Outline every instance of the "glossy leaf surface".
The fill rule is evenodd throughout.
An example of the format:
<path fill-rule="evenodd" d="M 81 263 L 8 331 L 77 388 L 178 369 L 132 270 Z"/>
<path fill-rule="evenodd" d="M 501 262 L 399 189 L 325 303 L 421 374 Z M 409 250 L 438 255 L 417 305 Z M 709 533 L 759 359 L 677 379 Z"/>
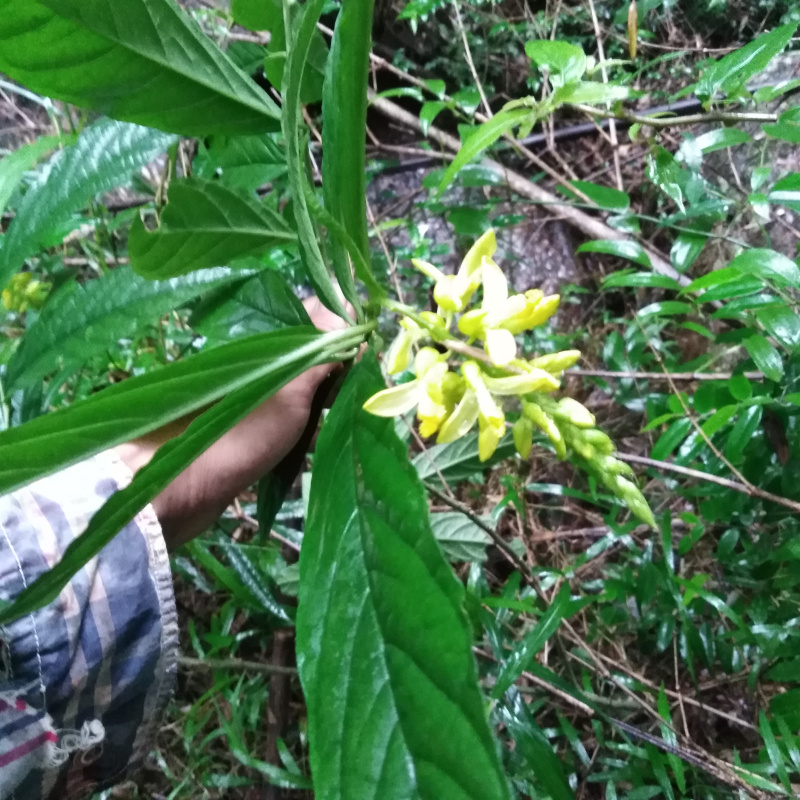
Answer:
<path fill-rule="evenodd" d="M 98 121 L 83 131 L 76 143 L 58 154 L 44 180 L 26 193 L 14 219 L 10 225 L 0 252 L 0 288 L 4 287 L 13 274 L 21 268 L 25 260 L 43 246 L 54 230 L 59 230 L 70 217 L 97 196 L 121 185 L 126 185 L 135 171 L 166 150 L 174 140 L 173 136 L 138 126 L 106 119 Z M 0 4 L 0 18 L 3 12 Z"/>
<path fill-rule="evenodd" d="M 84 400 L 36 419 L 25 425 L 0 433 L 0 495 L 8 492 L 111 447 L 134 439 L 221 399 L 235 390 L 306 357 L 309 351 L 317 352 L 316 348 L 322 337 L 315 329 L 306 327 L 249 337 L 208 351 L 112 386 Z"/>
<path fill-rule="evenodd" d="M 137 273 L 147 278 L 162 280 L 200 269 L 225 265 L 242 256 L 258 254 L 276 246 L 294 243 L 296 237 L 281 215 L 245 192 L 213 181 L 191 178 L 172 181 L 169 192 L 169 203 L 162 213 L 160 226 L 149 232 L 140 218 L 133 224 L 129 239 L 131 264 Z"/>
<path fill-rule="evenodd" d="M 383 386 L 375 357 L 369 355 L 353 369 L 318 439 L 307 524 L 301 555 L 300 605 L 297 618 L 299 667 L 307 701 L 312 773 L 319 800 L 397 800 L 404 798 L 439 800 L 508 798 L 508 789 L 486 719 L 471 651 L 472 635 L 464 611 L 464 590 L 452 574 L 429 528 L 426 495 L 389 420 L 371 416 L 361 409 L 365 400 Z"/>
<path fill-rule="evenodd" d="M 220 268 L 196 272 L 191 275 L 164 281 L 150 281 L 137 276 L 128 266 L 121 266 L 98 279 L 82 284 L 68 283 L 50 298 L 40 315 L 30 327 L 8 365 L 6 377 L 8 391 L 30 384 L 57 370 L 69 370 L 83 365 L 94 355 L 102 352 L 121 338 L 132 336 L 144 321 L 151 321 L 208 291 L 247 278 L 248 272 Z"/>
<path fill-rule="evenodd" d="M 0 0 L 0 70 L 34 91 L 123 120 L 189 136 L 217 133 L 238 134 L 278 130 L 281 112 L 268 96 L 221 52 L 173 0 L 13 0 Z"/>

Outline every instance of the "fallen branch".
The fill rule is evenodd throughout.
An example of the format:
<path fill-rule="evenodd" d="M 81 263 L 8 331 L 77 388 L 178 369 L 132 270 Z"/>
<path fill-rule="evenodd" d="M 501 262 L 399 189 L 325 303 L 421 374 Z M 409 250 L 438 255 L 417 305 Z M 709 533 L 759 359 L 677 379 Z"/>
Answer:
<path fill-rule="evenodd" d="M 628 454 L 617 453 L 616 457 L 623 461 L 665 471 L 672 472 L 721 486 L 743 494 L 772 502 L 790 509 L 796 513 L 800 513 L 800 502 L 795 501 L 772 493 L 755 486 L 742 484 L 740 482 L 670 463 L 639 456 Z"/>
<path fill-rule="evenodd" d="M 707 124 L 720 122 L 732 124 L 749 122 L 768 123 L 774 123 L 778 121 L 780 115 L 768 113 L 742 112 L 713 112 L 671 117 L 667 116 L 663 117 L 643 116 L 626 112 L 618 113 L 595 107 L 581 104 L 571 104 L 573 108 L 593 117 L 618 120 L 634 124 L 638 124 L 661 129 L 676 126 L 685 126 L 699 124 Z"/>
<path fill-rule="evenodd" d="M 630 237 L 612 228 L 600 220 L 575 207 L 563 204 L 562 199 L 489 157 L 480 162 L 485 167 L 502 176 L 510 189 L 522 196 L 542 204 L 549 214 L 558 214 L 560 219 L 570 224 L 592 239 L 600 239 L 622 241 L 631 241 Z M 372 107 L 391 119 L 426 136 L 451 152 L 459 152 L 462 143 L 455 137 L 433 126 L 425 132 L 418 117 L 385 98 L 378 97 L 370 90 L 369 99 Z M 644 246 L 654 271 L 677 280 L 682 285 L 688 285 L 689 279 L 677 272 L 661 254 Z M 558 209 L 551 208 L 546 204 L 554 204 Z"/>

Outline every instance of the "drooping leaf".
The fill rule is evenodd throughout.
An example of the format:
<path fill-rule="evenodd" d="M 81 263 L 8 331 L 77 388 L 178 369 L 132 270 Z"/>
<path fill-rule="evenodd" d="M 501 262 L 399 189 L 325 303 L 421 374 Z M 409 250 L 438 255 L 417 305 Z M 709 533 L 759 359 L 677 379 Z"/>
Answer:
<path fill-rule="evenodd" d="M 323 85 L 323 151 L 336 155 L 322 159 L 324 205 L 334 219 L 342 225 L 365 261 L 369 264 L 369 250 L 366 207 L 366 165 L 365 156 L 367 93 L 367 79 L 372 39 L 373 0 L 343 0 L 336 23 Z M 348 285 L 351 268 L 344 244 L 333 237 L 331 244 L 334 266 L 340 285 Z"/>
<path fill-rule="evenodd" d="M 763 279 L 791 286 L 795 288 L 800 288 L 800 269 L 794 261 L 775 251 L 762 248 L 753 248 L 744 252 L 735 258 L 729 264 L 730 268 L 744 274 L 756 276 Z"/>
<path fill-rule="evenodd" d="M 323 800 L 397 800 L 408 798 L 494 800 L 510 796 L 486 719 L 471 651 L 472 635 L 464 611 L 464 589 L 453 575 L 431 533 L 425 494 L 390 420 L 368 415 L 361 404 L 383 385 L 376 359 L 371 354 L 354 367 L 318 438 L 307 523 L 300 564 L 300 602 L 297 619 L 298 664 L 307 702 L 312 773 L 317 797 Z"/>
<path fill-rule="evenodd" d="M 492 541 L 487 533 L 465 515 L 458 512 L 436 512 L 431 514 L 431 528 L 444 553 L 451 562 L 483 562 L 486 558 L 486 547 Z"/>
<path fill-rule="evenodd" d="M 626 193 L 612 188 L 587 181 L 573 180 L 571 184 L 588 197 L 600 208 L 617 213 L 624 213 L 630 206 L 630 196 Z M 564 194 L 569 194 L 573 199 L 577 199 L 577 195 L 570 193 L 564 187 L 559 187 L 559 191 Z"/>
<path fill-rule="evenodd" d="M 800 125 L 787 122 L 778 122 L 780 123 L 763 125 L 763 129 L 766 134 L 771 137 L 795 144 L 800 144 Z"/>
<path fill-rule="evenodd" d="M 60 142 L 59 137 L 41 137 L 31 144 L 23 145 L 13 152 L 0 159 L 0 214 L 4 211 L 9 200 L 25 173 L 33 168 L 45 155 L 58 147 Z"/>
<path fill-rule="evenodd" d="M 292 244 L 297 238 L 281 215 L 245 192 L 215 181 L 187 178 L 173 181 L 169 190 L 169 202 L 162 213 L 160 226 L 152 231 L 147 230 L 141 218 L 137 219 L 130 231 L 129 242 L 131 264 L 137 273 L 147 278 L 161 280 L 205 268 L 225 265 L 242 256 L 258 254 L 276 246 Z"/>
<path fill-rule="evenodd" d="M 65 285 L 50 298 L 38 317 L 28 330 L 8 365 L 6 377 L 8 391 L 32 384 L 55 370 L 69 370 L 83 365 L 93 356 L 104 351 L 119 339 L 132 336 L 144 321 L 155 321 L 158 317 L 206 292 L 233 282 L 245 280 L 250 273 L 221 268 L 196 272 L 191 275 L 166 281 L 149 281 L 137 276 L 128 266 L 121 266 L 102 277 L 81 285 L 73 282 Z"/>
<path fill-rule="evenodd" d="M 579 81 L 586 72 L 587 64 L 586 56 L 580 47 L 563 41 L 534 40 L 526 42 L 525 47 L 526 55 L 533 60 L 540 69 L 549 72 L 554 86 L 562 86 L 572 81 Z"/>
<path fill-rule="evenodd" d="M 0 0 L 0 70 L 34 91 L 123 120 L 189 136 L 217 133 L 246 134 L 278 130 L 281 112 L 266 94 L 224 55 L 173 0 L 127 0 L 123 3 L 112 0 Z"/>
<path fill-rule="evenodd" d="M 756 316 L 762 326 L 781 344 L 791 350 L 800 348 L 800 319 L 796 313 L 784 305 L 780 306 L 760 309 L 756 312 Z"/>
<path fill-rule="evenodd" d="M 453 105 L 449 102 L 441 101 L 436 100 L 424 103 L 420 110 L 419 116 L 423 135 L 427 135 L 429 129 L 439 114 L 445 109 Z"/>
<path fill-rule="evenodd" d="M 192 314 L 192 327 L 199 333 L 213 340 L 227 341 L 233 338 L 258 333 L 264 333 L 287 327 L 312 324 L 303 306 L 283 277 L 273 270 L 263 269 L 259 274 L 237 285 L 228 286 L 216 292 L 201 304 Z"/>
<path fill-rule="evenodd" d="M 511 110 L 501 111 L 490 120 L 477 128 L 463 143 L 456 157 L 447 168 L 439 184 L 438 190 L 439 194 L 448 186 L 461 168 L 505 134 L 509 132 L 514 128 L 524 124 L 531 118 L 532 110 L 524 108 L 517 108 Z"/>
<path fill-rule="evenodd" d="M 651 261 L 649 256 L 642 246 L 637 242 L 629 240 L 598 240 L 585 243 L 578 248 L 576 252 L 581 253 L 588 252 L 612 255 L 632 261 L 646 267 L 652 266 Z"/>
<path fill-rule="evenodd" d="M 86 531 L 70 544 L 58 564 L 40 577 L 19 594 L 11 605 L 0 609 L 0 624 L 6 624 L 53 601 L 76 572 L 102 549 L 133 517 L 159 494 L 212 444 L 284 385 L 314 363 L 315 359 L 307 348 L 301 357 L 298 350 L 293 356 L 275 359 L 273 366 L 252 382 L 232 392 L 190 424 L 185 433 L 161 447 L 150 462 L 138 471 L 128 487 L 114 494 L 93 517 Z"/>
<path fill-rule="evenodd" d="M 248 191 L 254 191 L 265 184 L 285 175 L 287 171 L 286 156 L 282 149 L 269 134 L 231 137 L 221 136 L 212 137 L 207 147 L 202 146 L 194 162 L 194 175 L 200 178 L 217 179 L 230 186 L 239 187 Z"/>
<path fill-rule="evenodd" d="M 772 59 L 784 49 L 797 29 L 796 23 L 790 23 L 761 36 L 744 46 L 715 62 L 712 66 L 705 70 L 697 86 L 696 93 L 703 99 L 714 97 L 719 92 L 729 94 L 737 91 L 742 87 L 754 76 L 766 68 Z"/>
<path fill-rule="evenodd" d="M 75 213 L 100 194 L 127 183 L 135 171 L 166 150 L 174 140 L 173 136 L 134 125 L 101 119 L 83 131 L 76 143 L 58 154 L 44 180 L 27 191 L 5 236 L 0 254 L 0 288 L 5 287 L 12 275 L 20 269 L 26 259 L 38 250 L 52 230 L 60 227 Z"/>
<path fill-rule="evenodd" d="M 149 373 L 116 384 L 84 400 L 36 419 L 22 426 L 0 433 L 0 496 L 104 450 L 134 439 L 197 410 L 264 376 L 307 357 L 310 351 L 316 358 L 325 338 L 312 328 L 304 327 L 248 337 L 198 354 Z"/>
<path fill-rule="evenodd" d="M 721 149 L 752 141 L 752 137 L 744 130 L 740 128 L 734 128 L 724 127 L 707 132 L 697 137 L 694 144 L 705 154 Z"/>
<path fill-rule="evenodd" d="M 745 339 L 743 343 L 749 354 L 755 363 L 757 368 L 762 371 L 767 378 L 774 381 L 778 381 L 783 377 L 784 371 L 783 362 L 779 352 L 763 335 L 755 334 Z"/>

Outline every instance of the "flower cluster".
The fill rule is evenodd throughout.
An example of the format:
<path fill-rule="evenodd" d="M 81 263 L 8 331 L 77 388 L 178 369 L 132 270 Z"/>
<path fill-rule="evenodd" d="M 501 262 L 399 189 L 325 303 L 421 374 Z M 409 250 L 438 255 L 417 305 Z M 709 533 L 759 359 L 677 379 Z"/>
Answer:
<path fill-rule="evenodd" d="M 41 308 L 50 290 L 50 284 L 37 280 L 31 272 L 22 272 L 13 276 L 1 296 L 4 307 L 8 310 L 23 313 L 30 307 L 36 309 Z"/>
<path fill-rule="evenodd" d="M 640 518 L 653 526 L 653 516 L 638 487 L 629 478 L 632 474 L 628 465 L 615 458 L 613 441 L 595 426 L 595 419 L 589 410 L 572 398 L 555 399 L 550 394 L 559 387 L 562 373 L 577 362 L 581 354 L 576 350 L 561 351 L 528 360 L 518 357 L 516 335 L 544 324 L 556 311 L 560 301 L 559 295 L 545 296 L 537 290 L 511 295 L 506 277 L 493 258 L 496 248 L 495 233 L 490 230 L 469 250 L 456 275 L 446 275 L 433 265 L 416 259 L 412 263 L 434 282 L 433 296 L 439 308 L 435 313 L 395 307 L 402 314 L 401 331 L 385 355 L 385 367 L 390 376 L 412 369 L 415 379 L 377 393 L 364 404 L 365 411 L 388 418 L 415 410 L 422 437 L 436 436 L 437 443 L 449 443 L 468 434 L 477 423 L 479 456 L 483 462 L 491 458 L 507 431 L 505 405 L 510 398 L 518 398 L 520 414 L 512 429 L 515 446 L 522 457 L 528 459 L 536 430 L 543 432 L 561 460 L 571 452 Z M 468 308 L 477 290 L 482 289 L 480 306 Z M 458 371 L 450 369 L 455 356 L 462 358 Z M 457 338 L 453 324 L 466 339 Z"/>

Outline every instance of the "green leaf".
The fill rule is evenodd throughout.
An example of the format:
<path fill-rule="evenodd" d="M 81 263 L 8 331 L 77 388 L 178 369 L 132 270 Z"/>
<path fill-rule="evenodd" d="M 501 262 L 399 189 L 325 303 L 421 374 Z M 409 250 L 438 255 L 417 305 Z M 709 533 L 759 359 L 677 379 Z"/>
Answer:
<path fill-rule="evenodd" d="M 527 56 L 532 59 L 540 70 L 546 70 L 551 74 L 551 78 L 556 77 L 555 85 L 563 85 L 572 81 L 580 80 L 586 72 L 587 64 L 586 56 L 581 48 L 563 41 L 535 40 L 526 42 L 525 49 Z"/>
<path fill-rule="evenodd" d="M 756 317 L 761 325 L 780 343 L 792 351 L 800 347 L 800 319 L 796 313 L 784 306 L 760 309 L 756 313 Z"/>
<path fill-rule="evenodd" d="M 697 86 L 696 93 L 703 99 L 712 98 L 719 92 L 730 94 L 739 90 L 754 76 L 766 68 L 772 59 L 784 49 L 797 29 L 796 23 L 790 23 L 761 36 L 743 47 L 715 62 L 712 66 L 705 70 Z"/>
<path fill-rule="evenodd" d="M 487 462 L 480 462 L 478 451 L 478 435 L 474 432 L 451 443 L 436 445 L 427 449 L 415 457 L 412 462 L 421 480 L 437 481 L 440 473 L 448 481 L 456 483 L 473 477 L 481 473 L 493 464 L 511 456 L 515 451 L 512 437 L 508 436 L 502 440 L 491 460 Z"/>
<path fill-rule="evenodd" d="M 135 439 L 220 399 L 238 389 L 306 356 L 310 351 L 317 355 L 325 342 L 337 340 L 334 335 L 322 336 L 313 328 L 304 327 L 248 337 L 198 354 L 149 373 L 116 384 L 86 399 L 36 419 L 24 425 L 0 433 L 0 495 L 4 494 L 118 444 Z"/>
<path fill-rule="evenodd" d="M 219 136 L 212 137 L 207 147 L 202 146 L 194 162 L 194 176 L 200 178 L 217 179 L 230 186 L 238 187 L 252 192 L 267 183 L 285 175 L 287 171 L 286 154 L 269 134 L 233 137 Z"/>
<path fill-rule="evenodd" d="M 208 291 L 247 278 L 248 272 L 221 268 L 197 272 L 189 276 L 158 282 L 145 280 L 133 273 L 130 267 L 121 266 L 98 279 L 82 284 L 71 282 L 65 285 L 50 298 L 40 314 L 30 327 L 8 365 L 6 376 L 7 392 L 30 385 L 57 370 L 69 371 L 84 365 L 93 356 L 104 351 L 119 339 L 133 336 L 144 321 L 151 321 Z"/>
<path fill-rule="evenodd" d="M 768 195 L 769 202 L 777 204 L 783 205 L 795 211 L 800 211 L 800 173 L 791 173 L 776 183 Z"/>
<path fill-rule="evenodd" d="M 168 148 L 174 140 L 173 136 L 134 125 L 107 120 L 100 120 L 83 131 L 76 143 L 58 154 L 44 180 L 27 191 L 3 240 L 3 246 L 0 250 L 0 288 L 4 288 L 13 274 L 21 268 L 25 260 L 46 244 L 46 237 L 97 196 L 121 185 L 126 185 L 137 170 Z M 0 0 L 0 20 L 2 17 L 2 0 Z"/>
<path fill-rule="evenodd" d="M 25 173 L 30 170 L 46 155 L 60 145 L 59 137 L 41 137 L 34 142 L 23 146 L 0 159 L 0 214 L 4 211 L 9 200 Z"/>
<path fill-rule="evenodd" d="M 763 130 L 768 136 L 795 144 L 800 144 L 800 125 L 784 122 L 780 122 L 775 124 L 762 125 Z"/>
<path fill-rule="evenodd" d="M 123 4 L 109 0 L 0 0 L 0 70 L 35 92 L 93 110 L 119 120 L 132 122 L 187 136 L 206 135 L 214 133 L 245 134 L 278 130 L 281 112 L 268 96 L 224 55 L 172 0 L 128 0 Z"/>
<path fill-rule="evenodd" d="M 681 290 L 681 286 L 675 279 L 652 272 L 637 272 L 630 270 L 622 270 L 610 274 L 603 280 L 602 285 L 603 289 L 630 287 L 638 288 L 642 287 L 671 289 L 677 291 Z"/>
<path fill-rule="evenodd" d="M 216 292 L 196 308 L 191 317 L 192 329 L 212 340 L 226 341 L 242 336 L 273 331 L 283 328 L 311 324 L 307 312 L 284 278 L 275 271 L 264 269 L 258 275 L 236 285 L 228 286 Z"/>
<path fill-rule="evenodd" d="M 556 90 L 553 95 L 553 102 L 560 103 L 587 104 L 597 104 L 617 102 L 628 98 L 631 91 L 626 87 L 592 81 L 574 81 Z"/>
<path fill-rule="evenodd" d="M 324 158 L 322 166 L 324 203 L 333 218 L 342 225 L 367 264 L 370 260 L 366 208 L 366 159 L 364 143 L 366 138 L 367 84 L 372 37 L 373 0 L 343 0 L 336 24 L 326 71 L 323 92 L 323 150 L 335 157 Z M 351 268 L 343 243 L 333 241 L 332 249 L 337 277 L 341 285 L 352 281 L 349 277 Z M 358 270 L 361 280 L 367 280 L 365 276 Z"/>
<path fill-rule="evenodd" d="M 486 560 L 486 547 L 492 541 L 487 533 L 462 513 L 456 512 L 435 512 L 430 515 L 431 528 L 445 555 L 451 562 L 482 562 Z"/>
<path fill-rule="evenodd" d="M 763 411 L 763 406 L 751 406 L 741 414 L 727 438 L 725 445 L 725 455 L 731 462 L 736 463 L 740 462 L 745 449 L 750 443 L 762 421 Z"/>
<path fill-rule="evenodd" d="M 677 301 L 664 301 L 650 304 L 642 308 L 637 310 L 636 315 L 640 318 L 657 315 L 669 316 L 692 313 L 693 307 L 688 303 Z"/>
<path fill-rule="evenodd" d="M 800 288 L 800 269 L 795 262 L 783 255 L 772 250 L 759 248 L 753 248 L 742 253 L 730 262 L 729 267 L 743 274 L 754 275 L 765 280 L 786 284 L 795 288 Z"/>
<path fill-rule="evenodd" d="M 419 117 L 423 136 L 427 136 L 428 130 L 440 112 L 452 105 L 450 102 L 440 101 L 431 101 L 423 104 L 420 110 Z"/>
<path fill-rule="evenodd" d="M 520 676 L 524 672 L 547 641 L 556 631 L 565 617 L 569 617 L 568 611 L 570 604 L 571 594 L 569 585 L 565 583 L 552 603 L 537 621 L 532 631 L 519 642 L 515 646 L 503 665 L 492 693 L 494 699 L 500 698 Z"/>
<path fill-rule="evenodd" d="M 650 258 L 642 246 L 635 241 L 627 240 L 598 240 L 585 243 L 578 248 L 576 252 L 581 253 L 588 252 L 606 254 L 615 256 L 632 261 L 646 267 L 652 267 Z"/>
<path fill-rule="evenodd" d="M 129 243 L 131 265 L 138 274 L 150 279 L 165 279 L 203 268 L 225 265 L 242 256 L 258 254 L 274 247 L 295 243 L 297 237 L 290 229 L 282 216 L 247 193 L 216 181 L 188 178 L 172 181 L 169 191 L 169 202 L 162 213 L 159 227 L 152 231 L 146 229 L 140 216 L 130 230 Z"/>
<path fill-rule="evenodd" d="M 395 800 L 426 797 L 453 800 L 506 800 L 509 791 L 485 714 L 472 653 L 472 633 L 464 611 L 464 589 L 453 575 L 430 531 L 426 495 L 390 420 L 366 414 L 361 405 L 383 385 L 376 359 L 371 354 L 354 367 L 319 435 L 313 473 L 309 511 L 300 562 L 300 599 L 297 619 L 298 665 L 307 703 L 312 772 L 317 796 L 329 800 Z"/>
<path fill-rule="evenodd" d="M 700 234 L 681 232 L 676 239 L 671 250 L 671 260 L 672 264 L 678 272 L 683 273 L 692 267 L 704 248 L 709 238 Z M 702 227 L 697 225 L 693 227 Z"/>
<path fill-rule="evenodd" d="M 100 551 L 133 517 L 162 491 L 212 444 L 280 388 L 315 362 L 311 349 L 305 348 L 277 359 L 258 379 L 230 394 L 190 424 L 185 433 L 161 447 L 147 466 L 139 470 L 127 488 L 114 494 L 92 518 L 87 529 L 67 547 L 61 560 L 19 594 L 11 605 L 0 610 L 0 624 L 6 624 L 55 600 L 76 572 Z M 41 419 L 51 419 L 54 415 Z"/>
<path fill-rule="evenodd" d="M 623 213 L 630 208 L 630 198 L 628 194 L 619 190 L 586 181 L 574 180 L 569 182 L 602 209 L 617 213 Z M 570 193 L 565 187 L 559 187 L 559 191 L 564 194 L 569 194 L 573 199 L 577 199 L 577 195 Z"/>
<path fill-rule="evenodd" d="M 654 446 L 651 453 L 651 458 L 658 461 L 663 461 L 677 449 L 681 442 L 685 439 L 692 427 L 691 419 L 683 418 L 677 420 L 671 424 L 667 430 L 659 439 Z"/>
<path fill-rule="evenodd" d="M 782 785 L 790 795 L 793 794 L 792 788 L 784 759 L 775 737 L 768 719 L 763 710 L 759 710 L 759 730 L 763 739 L 766 751 L 770 761 Z"/>
<path fill-rule="evenodd" d="M 778 381 L 783 377 L 784 371 L 781 355 L 773 345 L 763 336 L 756 334 L 745 339 L 743 343 L 749 354 L 755 363 L 757 368 L 762 371 L 767 378 L 774 381 Z"/>
<path fill-rule="evenodd" d="M 705 154 L 718 150 L 752 141 L 752 137 L 744 130 L 740 128 L 731 128 L 725 127 L 706 132 L 695 139 L 695 145 Z"/>
<path fill-rule="evenodd" d="M 506 111 L 501 111 L 490 120 L 474 130 L 464 142 L 456 157 L 444 173 L 438 188 L 439 195 L 450 184 L 459 170 L 471 161 L 479 154 L 512 129 L 529 121 L 533 112 L 526 108 L 518 108 Z"/>
<path fill-rule="evenodd" d="M 235 21 L 240 25 L 253 31 L 272 31 L 283 27 L 283 13 L 280 0 L 231 0 L 231 13 Z"/>

